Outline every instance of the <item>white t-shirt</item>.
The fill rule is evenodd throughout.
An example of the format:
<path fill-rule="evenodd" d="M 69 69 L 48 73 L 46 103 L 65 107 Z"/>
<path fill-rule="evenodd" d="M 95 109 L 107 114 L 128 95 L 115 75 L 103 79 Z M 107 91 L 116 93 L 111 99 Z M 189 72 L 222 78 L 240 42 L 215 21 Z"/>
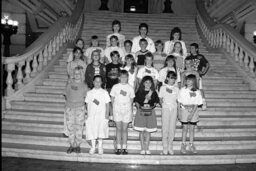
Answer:
<path fill-rule="evenodd" d="M 175 69 L 173 68 L 166 67 L 162 68 L 159 72 L 159 77 L 158 81 L 164 83 L 164 82 L 166 79 L 168 71 L 172 71 L 176 73 Z M 176 82 L 180 82 L 181 80 L 180 79 L 180 75 L 181 74 L 177 73 L 177 78 Z"/>
<path fill-rule="evenodd" d="M 178 98 L 178 102 L 184 105 L 199 105 L 203 104 L 203 99 L 200 91 L 198 90 L 194 91 L 194 92 L 189 89 L 185 87 L 183 87 L 179 92 Z"/>
<path fill-rule="evenodd" d="M 123 68 L 119 68 L 127 71 L 128 71 L 129 76 L 128 80 L 128 84 L 130 84 L 134 89 L 135 85 L 134 86 L 135 82 L 137 72 L 137 68 L 134 69 L 134 73 L 132 73 L 128 70 L 130 70 L 130 67 L 126 66 Z"/>
<path fill-rule="evenodd" d="M 151 67 L 150 68 L 146 66 L 143 66 L 143 67 L 139 69 L 137 76 L 137 78 L 141 79 L 146 76 L 151 76 L 154 80 L 158 80 L 159 76 L 159 74 L 157 70 L 155 68 Z"/>
<path fill-rule="evenodd" d="M 133 38 L 132 43 L 133 41 L 132 50 L 130 50 L 134 53 L 135 53 L 141 49 L 139 45 L 140 38 L 141 40 L 142 38 L 141 36 L 137 36 Z M 152 39 L 148 37 L 144 38 L 147 40 L 148 44 L 147 48 L 146 49 L 150 51 L 152 53 L 154 53 L 156 49 L 155 50 L 155 45 Z"/>
<path fill-rule="evenodd" d="M 129 104 L 131 103 L 131 99 L 135 97 L 135 95 L 134 90 L 132 86 L 128 84 L 124 84 L 118 83 L 119 84 L 115 84 L 112 88 L 110 94 L 110 96 L 115 97 L 115 104 Z"/>
<path fill-rule="evenodd" d="M 187 49 L 185 44 L 184 41 L 180 40 L 175 41 L 173 40 L 169 41 L 171 40 L 167 41 L 166 41 L 164 45 L 164 50 L 162 51 L 168 55 L 170 55 L 172 53 L 174 46 L 175 42 L 177 42 L 177 41 L 181 43 L 183 52 L 183 54 L 186 58 L 187 54 Z"/>
<path fill-rule="evenodd" d="M 110 63 L 112 62 L 112 60 L 110 54 L 112 51 L 118 51 L 121 59 L 124 58 L 124 53 L 123 49 L 117 46 L 114 47 L 110 46 L 112 47 L 107 47 L 105 50 L 104 54 L 107 58 Z"/>
<path fill-rule="evenodd" d="M 106 39 L 106 47 L 110 47 L 111 46 L 110 43 L 110 37 L 114 35 L 118 37 L 119 47 L 123 47 L 124 46 L 125 36 L 119 33 L 111 33 L 113 34 L 109 34 Z"/>
<path fill-rule="evenodd" d="M 166 106 L 176 106 L 177 104 L 177 100 L 179 92 L 179 90 L 176 86 L 164 85 L 162 86 L 161 87 L 159 93 L 159 98 L 163 98 L 163 105 Z"/>

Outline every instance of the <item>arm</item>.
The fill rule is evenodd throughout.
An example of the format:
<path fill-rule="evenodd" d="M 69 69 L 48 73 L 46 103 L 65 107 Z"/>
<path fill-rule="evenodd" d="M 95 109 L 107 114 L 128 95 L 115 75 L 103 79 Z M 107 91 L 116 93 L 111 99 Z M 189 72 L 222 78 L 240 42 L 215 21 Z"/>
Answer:
<path fill-rule="evenodd" d="M 108 120 L 109 118 L 109 107 L 110 107 L 109 103 L 104 104 L 106 105 L 105 118 L 106 119 Z"/>
<path fill-rule="evenodd" d="M 202 70 L 200 71 L 199 72 L 200 75 L 205 75 L 209 68 L 209 63 L 207 62 L 205 67 L 202 67 Z"/>

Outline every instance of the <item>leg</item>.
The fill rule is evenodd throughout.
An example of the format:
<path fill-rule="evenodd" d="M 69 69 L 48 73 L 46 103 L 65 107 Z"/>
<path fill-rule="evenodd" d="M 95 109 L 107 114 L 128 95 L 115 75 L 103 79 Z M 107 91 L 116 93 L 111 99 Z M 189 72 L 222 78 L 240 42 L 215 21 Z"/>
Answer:
<path fill-rule="evenodd" d="M 94 138 L 92 141 L 91 139 L 91 144 L 92 146 L 89 152 L 89 154 L 94 154 L 95 153 L 96 145 L 96 140 Z"/>
<path fill-rule="evenodd" d="M 175 135 L 176 128 L 177 114 L 177 107 L 176 107 L 172 109 L 171 112 L 170 117 L 169 128 L 169 132 L 168 136 L 169 140 L 168 145 L 168 150 L 169 154 L 174 154 L 173 149 L 173 142 Z"/>
<path fill-rule="evenodd" d="M 141 149 L 141 154 L 143 154 L 144 153 L 145 155 L 144 141 L 144 131 L 142 131 L 139 133 L 140 137 Z"/>
<path fill-rule="evenodd" d="M 66 114 L 66 121 L 68 133 L 68 141 L 71 147 L 76 147 L 74 146 L 75 144 L 75 137 L 74 118 L 75 120 L 74 113 L 75 115 L 74 109 L 68 108 L 67 107 Z"/>
<path fill-rule="evenodd" d="M 77 146 L 76 151 L 78 153 L 80 153 L 80 145 L 82 142 L 82 137 L 84 124 L 85 118 L 85 112 L 84 108 L 80 108 L 82 109 L 78 109 L 77 113 L 76 117 L 77 115 L 76 122 L 76 135 L 75 139 L 76 143 L 76 148 Z"/>
<path fill-rule="evenodd" d="M 128 123 L 126 123 L 122 122 L 122 141 L 123 149 L 127 149 L 127 145 L 128 133 Z"/>
<path fill-rule="evenodd" d="M 145 131 L 145 138 L 146 136 L 145 140 L 145 144 L 146 154 L 151 154 L 149 149 L 150 139 L 150 134 L 152 133 L 148 132 Z"/>
<path fill-rule="evenodd" d="M 163 150 L 163 154 L 167 154 L 168 152 L 168 132 L 169 118 L 170 112 L 169 114 L 169 109 L 165 108 L 163 108 L 162 111 L 162 138 Z"/>
<path fill-rule="evenodd" d="M 117 154 L 121 154 L 121 145 L 122 131 L 122 122 L 116 122 L 116 140 L 117 148 L 115 152 Z"/>
<path fill-rule="evenodd" d="M 194 130 L 195 126 L 196 125 L 190 124 L 189 126 L 190 132 L 189 137 L 190 139 L 189 148 L 192 153 L 197 153 L 196 150 L 196 149 L 193 142 L 194 142 L 194 134 L 195 128 Z"/>
<path fill-rule="evenodd" d="M 182 153 L 186 153 L 186 140 L 188 128 L 188 125 L 187 124 L 183 124 L 182 137 L 181 154 Z"/>
<path fill-rule="evenodd" d="M 98 139 L 98 154 L 103 154 L 103 140 L 102 139 Z"/>

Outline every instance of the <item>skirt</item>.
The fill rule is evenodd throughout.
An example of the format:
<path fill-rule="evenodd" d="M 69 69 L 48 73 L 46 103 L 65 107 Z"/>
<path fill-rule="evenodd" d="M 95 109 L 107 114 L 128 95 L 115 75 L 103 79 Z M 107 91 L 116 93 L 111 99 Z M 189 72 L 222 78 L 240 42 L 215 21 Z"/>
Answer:
<path fill-rule="evenodd" d="M 139 108 L 139 111 L 138 109 L 135 117 L 134 124 L 133 128 L 138 131 L 154 132 L 157 131 L 157 123 L 155 111 L 153 108 L 152 113 L 151 115 L 147 115 L 141 114 L 141 110 Z"/>

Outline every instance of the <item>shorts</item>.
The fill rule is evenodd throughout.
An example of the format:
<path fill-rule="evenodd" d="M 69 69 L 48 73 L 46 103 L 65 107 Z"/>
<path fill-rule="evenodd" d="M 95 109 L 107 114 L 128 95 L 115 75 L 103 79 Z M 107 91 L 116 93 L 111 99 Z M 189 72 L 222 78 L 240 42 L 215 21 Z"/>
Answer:
<path fill-rule="evenodd" d="M 135 117 L 134 124 L 133 128 L 138 131 L 154 132 L 157 131 L 157 122 L 154 108 L 151 115 L 147 116 L 140 114 L 140 110 L 137 110 L 136 116 Z"/>
<path fill-rule="evenodd" d="M 132 121 L 132 112 L 131 105 L 129 104 L 114 104 L 113 109 L 113 117 L 115 122 L 121 122 L 128 123 Z"/>
<path fill-rule="evenodd" d="M 181 123 L 196 123 L 200 120 L 199 119 L 198 111 L 196 111 L 191 119 L 191 121 L 188 121 L 188 117 L 190 114 L 187 109 L 186 109 L 182 107 L 181 108 L 180 113 L 178 117 Z"/>

